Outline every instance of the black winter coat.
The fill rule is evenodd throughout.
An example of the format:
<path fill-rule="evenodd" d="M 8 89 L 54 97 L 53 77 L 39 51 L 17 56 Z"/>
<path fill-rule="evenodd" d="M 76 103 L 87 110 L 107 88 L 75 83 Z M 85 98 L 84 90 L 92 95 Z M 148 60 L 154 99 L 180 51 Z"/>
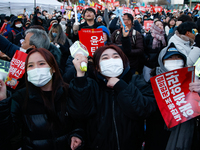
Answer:
<path fill-rule="evenodd" d="M 70 108 L 69 111 L 73 116 L 75 118 L 84 119 L 86 123 L 87 144 L 86 149 L 89 150 L 93 150 L 97 149 L 104 150 L 141 150 L 141 146 L 143 141 L 143 133 L 144 125 L 143 118 L 148 115 L 156 109 L 156 102 L 154 98 L 153 92 L 150 85 L 145 82 L 142 76 L 136 75 L 132 76 L 129 71 L 114 87 L 113 89 L 107 87 L 106 82 L 100 79 L 98 82 L 92 79 L 84 77 L 78 77 L 72 80 L 70 84 L 70 92 L 72 95 L 74 101 L 70 100 L 69 103 Z"/>
<path fill-rule="evenodd" d="M 13 96 L 6 99 L 0 101 L 0 142 L 0 149 L 2 150 L 2 147 L 5 141 L 8 142 L 13 136 L 18 135 L 22 130 L 22 149 L 25 150 L 66 150 L 70 149 L 70 140 L 72 136 L 80 137 L 78 138 L 82 139 L 83 133 L 84 132 L 80 129 L 73 130 L 76 126 L 74 122 L 69 115 L 66 108 L 65 114 L 63 120 L 63 124 L 59 123 L 59 125 L 52 127 L 52 122 L 48 121 L 44 105 L 44 103 L 40 94 L 39 90 L 31 85 L 29 87 L 29 98 L 27 102 L 27 107 L 26 112 L 23 108 L 25 100 L 26 94 L 26 90 L 25 88 L 15 92 Z M 56 95 L 55 102 L 55 110 L 61 121 L 62 114 L 61 116 L 61 104 L 62 106 L 61 99 L 63 98 L 64 92 L 62 88 L 59 88 Z M 51 96 L 51 92 L 44 92 L 44 95 L 49 99 Z M 8 149 L 7 147 L 4 149 Z"/>

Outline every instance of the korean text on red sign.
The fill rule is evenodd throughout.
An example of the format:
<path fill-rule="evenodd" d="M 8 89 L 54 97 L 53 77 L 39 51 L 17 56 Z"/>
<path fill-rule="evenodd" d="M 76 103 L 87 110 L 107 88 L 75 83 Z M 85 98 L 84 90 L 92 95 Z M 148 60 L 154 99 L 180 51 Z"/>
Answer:
<path fill-rule="evenodd" d="M 24 76 L 25 70 L 25 62 L 27 55 L 27 54 L 21 51 L 17 50 L 11 61 L 10 66 L 9 72 L 5 82 L 7 86 L 8 86 L 14 89 L 16 88 L 19 82 L 18 79 L 22 78 L 23 74 Z"/>
<path fill-rule="evenodd" d="M 93 55 L 96 50 L 97 49 L 102 46 L 104 46 L 103 32 L 102 29 L 80 29 L 82 30 L 78 32 L 79 36 L 79 39 L 82 44 L 86 46 L 89 53 L 89 56 L 93 56 Z"/>
<path fill-rule="evenodd" d="M 199 104 L 200 98 L 198 94 L 199 93 L 191 92 L 189 90 L 189 82 L 190 84 L 193 80 L 194 72 L 194 67 L 187 67 L 185 68 L 179 69 L 168 72 L 155 76 L 150 79 L 154 93 L 158 106 L 166 124 L 168 128 L 170 128 L 182 123 L 195 117 L 199 115 L 200 115 L 200 108 Z"/>
<path fill-rule="evenodd" d="M 147 30 L 148 31 L 151 27 L 153 23 L 153 21 L 146 21 L 145 19 L 144 24 L 145 30 Z"/>

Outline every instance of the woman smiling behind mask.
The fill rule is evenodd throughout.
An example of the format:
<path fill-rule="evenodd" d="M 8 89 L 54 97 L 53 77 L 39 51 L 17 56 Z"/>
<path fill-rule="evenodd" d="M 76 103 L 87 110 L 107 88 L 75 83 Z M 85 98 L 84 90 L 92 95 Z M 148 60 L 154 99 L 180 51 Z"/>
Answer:
<path fill-rule="evenodd" d="M 86 149 L 95 149 L 97 148 L 103 150 L 107 149 L 111 150 L 122 149 L 141 149 L 143 138 L 143 118 L 154 111 L 156 104 L 151 86 L 144 81 L 142 76 L 136 75 L 132 76 L 129 65 L 128 59 L 121 49 L 114 45 L 110 45 L 101 47 L 95 51 L 93 58 L 97 81 L 94 80 L 85 76 L 85 72 L 80 71 L 80 65 L 82 61 L 87 62 L 87 58 L 77 54 L 73 62 L 77 72 L 77 76 L 70 82 L 70 90 L 73 97 L 73 101 L 69 101 L 70 107 L 69 111 L 73 116 L 74 118 L 86 120 L 87 142 Z"/>
<path fill-rule="evenodd" d="M 0 80 L 1 85 L 0 92 L 0 113 L 2 117 L 0 119 L 0 126 L 2 131 L 0 137 L 2 139 L 9 139 L 13 136 L 19 133 L 20 130 L 22 130 L 22 143 L 21 147 L 26 150 L 33 149 L 49 149 L 47 150 L 56 149 L 70 149 L 70 146 L 73 150 L 81 145 L 81 136 L 77 132 L 81 133 L 81 129 L 76 129 L 76 132 L 72 132 L 74 127 L 74 123 L 68 114 L 67 105 L 68 89 L 68 85 L 64 83 L 61 76 L 59 71 L 58 66 L 52 54 L 48 50 L 41 48 L 37 49 L 30 51 L 26 59 L 25 66 L 26 84 L 26 88 L 20 90 L 15 92 L 13 96 L 6 94 L 6 87 L 4 82 Z M 71 145 L 68 145 L 68 137 L 71 142 Z M 1 147 L 4 143 L 0 143 Z M 79 138 L 75 137 L 74 135 L 78 136 Z M 0 140 L 4 142 L 6 140 Z M 70 131 L 72 133 L 69 135 Z"/>

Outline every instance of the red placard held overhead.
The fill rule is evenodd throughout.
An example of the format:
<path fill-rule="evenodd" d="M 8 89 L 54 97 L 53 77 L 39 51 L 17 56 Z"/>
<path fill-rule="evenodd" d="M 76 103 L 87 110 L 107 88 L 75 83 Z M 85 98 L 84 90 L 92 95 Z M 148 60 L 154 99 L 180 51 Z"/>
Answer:
<path fill-rule="evenodd" d="M 123 7 L 123 14 L 126 13 L 128 13 L 132 15 L 133 16 L 135 16 L 135 14 L 132 9 L 131 9 L 128 7 Z"/>
<path fill-rule="evenodd" d="M 82 30 L 78 32 L 79 36 L 79 39 L 81 43 L 87 47 L 89 54 L 89 56 L 93 56 L 93 55 L 96 50 L 97 49 L 102 46 L 104 46 L 103 32 L 102 29 L 80 29 Z"/>
<path fill-rule="evenodd" d="M 153 12 L 155 13 L 159 12 L 163 12 L 162 11 L 163 8 L 160 6 L 154 6 L 153 8 Z"/>
<path fill-rule="evenodd" d="M 136 15 L 140 14 L 139 9 L 139 7 L 135 7 L 134 10 L 134 11 Z"/>
<path fill-rule="evenodd" d="M 200 115 L 200 108 L 199 104 L 200 98 L 198 94 L 198 93 L 189 91 L 189 83 L 193 82 L 194 74 L 194 67 L 185 67 L 187 68 L 183 68 L 171 71 L 155 76 L 150 79 L 155 97 L 159 108 L 165 122 L 168 128 L 171 128 L 175 126 L 193 118 Z"/>
<path fill-rule="evenodd" d="M 117 1 L 113 3 L 114 8 L 115 7 L 119 7 L 120 6 L 119 1 Z"/>
<path fill-rule="evenodd" d="M 151 27 L 154 22 L 150 20 L 145 20 L 144 23 L 145 30 L 147 30 L 148 31 Z"/>
<path fill-rule="evenodd" d="M 102 10 L 102 5 L 101 5 L 97 3 L 95 3 L 94 7 L 99 10 Z"/>

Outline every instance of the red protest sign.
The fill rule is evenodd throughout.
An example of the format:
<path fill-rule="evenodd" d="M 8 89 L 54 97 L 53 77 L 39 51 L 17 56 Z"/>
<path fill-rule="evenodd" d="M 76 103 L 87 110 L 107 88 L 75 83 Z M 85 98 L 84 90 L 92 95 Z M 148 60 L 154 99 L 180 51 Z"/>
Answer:
<path fill-rule="evenodd" d="M 117 1 L 113 3 L 114 8 L 115 7 L 119 7 L 120 6 L 119 1 Z"/>
<path fill-rule="evenodd" d="M 195 10 L 200 10 L 200 4 L 197 4 L 194 9 Z"/>
<path fill-rule="evenodd" d="M 183 68 L 171 71 L 155 76 L 150 79 L 154 93 L 158 106 L 165 122 L 168 128 L 171 128 L 175 126 L 193 118 L 199 115 L 200 115 L 200 109 L 199 104 L 200 98 L 198 94 L 198 93 L 189 91 L 189 83 L 193 82 L 194 74 L 194 67 L 185 67 L 187 68 Z"/>
<path fill-rule="evenodd" d="M 114 0 L 103 0 L 103 2 L 110 3 L 114 3 Z"/>
<path fill-rule="evenodd" d="M 163 12 L 162 11 L 163 8 L 160 6 L 154 6 L 153 8 L 153 12 L 155 13 L 159 12 Z"/>
<path fill-rule="evenodd" d="M 145 30 L 147 30 L 148 31 L 151 27 L 154 22 L 149 20 L 145 20 L 144 23 Z"/>
<path fill-rule="evenodd" d="M 77 6 L 77 10 L 80 10 L 84 8 L 81 6 Z"/>
<path fill-rule="evenodd" d="M 134 11 L 136 15 L 140 14 L 139 9 L 139 7 L 135 7 L 134 10 Z"/>
<path fill-rule="evenodd" d="M 95 3 L 94 7 L 99 10 L 102 10 L 102 5 L 101 5 L 97 3 Z"/>
<path fill-rule="evenodd" d="M 127 7 L 123 7 L 123 14 L 126 13 L 128 13 L 132 15 L 132 16 L 136 16 L 135 15 L 132 9 L 131 9 Z"/>
<path fill-rule="evenodd" d="M 139 9 L 142 13 L 145 13 L 146 12 L 146 8 L 144 6 L 140 6 Z"/>
<path fill-rule="evenodd" d="M 96 49 L 97 49 L 102 46 L 104 46 L 103 32 L 102 29 L 80 29 L 82 30 L 78 32 L 79 36 L 79 39 L 81 43 L 87 47 L 89 54 L 89 56 L 93 56 L 94 53 Z"/>
<path fill-rule="evenodd" d="M 19 82 L 18 79 L 22 78 L 22 77 L 25 72 L 25 62 L 27 55 L 27 54 L 21 51 L 17 50 L 13 57 L 11 61 L 10 66 L 9 72 L 5 82 L 7 86 L 11 87 L 11 88 L 15 89 Z"/>

